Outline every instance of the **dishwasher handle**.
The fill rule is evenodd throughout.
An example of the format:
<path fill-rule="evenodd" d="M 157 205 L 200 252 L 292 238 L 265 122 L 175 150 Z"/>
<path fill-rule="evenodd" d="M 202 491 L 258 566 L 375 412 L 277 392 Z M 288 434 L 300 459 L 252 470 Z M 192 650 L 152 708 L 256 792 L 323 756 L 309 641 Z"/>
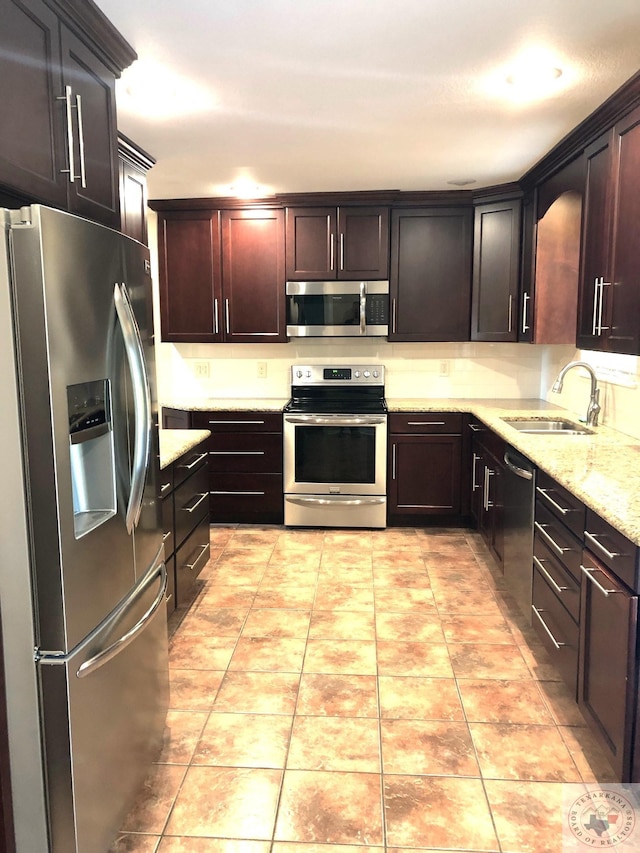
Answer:
<path fill-rule="evenodd" d="M 509 470 L 518 476 L 526 480 L 532 480 L 533 478 L 534 471 L 515 464 L 509 455 L 508 449 L 504 454 L 504 462 Z"/>

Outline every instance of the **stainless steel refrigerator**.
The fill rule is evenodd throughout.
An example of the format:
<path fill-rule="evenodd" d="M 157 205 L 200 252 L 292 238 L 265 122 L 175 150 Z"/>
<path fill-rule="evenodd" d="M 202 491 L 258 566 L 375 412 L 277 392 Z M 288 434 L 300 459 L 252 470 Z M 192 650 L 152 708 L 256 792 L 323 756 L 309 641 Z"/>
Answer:
<path fill-rule="evenodd" d="M 0 211 L 3 227 L 0 249 L 0 425 L 1 429 L 0 588 L 13 801 L 18 853 L 103 853 L 108 849 L 161 746 L 168 699 L 168 662 L 165 594 L 166 576 L 156 489 L 159 468 L 153 350 L 151 281 L 147 248 L 114 231 L 62 212 L 35 205 L 15 211 Z"/>

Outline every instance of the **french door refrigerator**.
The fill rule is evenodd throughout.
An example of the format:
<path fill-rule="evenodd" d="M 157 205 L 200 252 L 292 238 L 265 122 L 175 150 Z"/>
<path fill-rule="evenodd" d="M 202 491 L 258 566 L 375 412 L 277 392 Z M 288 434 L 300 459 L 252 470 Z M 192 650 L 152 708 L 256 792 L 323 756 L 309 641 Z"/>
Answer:
<path fill-rule="evenodd" d="M 168 667 L 164 556 L 156 490 L 158 473 L 157 407 L 154 391 L 151 283 L 147 248 L 114 231 L 60 211 L 35 205 L 15 211 L 0 211 L 3 229 L 0 253 L 0 413 L 2 468 L 0 519 L 0 604 L 2 618 L 13 804 L 18 853 L 103 853 L 107 851 L 161 746 L 168 699 Z"/>

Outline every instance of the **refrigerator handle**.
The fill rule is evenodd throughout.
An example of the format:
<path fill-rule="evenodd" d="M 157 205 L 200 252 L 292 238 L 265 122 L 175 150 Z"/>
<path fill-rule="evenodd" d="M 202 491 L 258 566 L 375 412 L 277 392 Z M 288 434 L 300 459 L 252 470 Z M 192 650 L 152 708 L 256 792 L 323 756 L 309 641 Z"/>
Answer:
<path fill-rule="evenodd" d="M 156 560 L 147 574 L 135 588 L 131 596 L 126 599 L 114 615 L 113 620 L 114 624 L 123 619 L 139 599 L 156 580 L 160 576 L 160 588 L 153 602 L 143 616 L 128 631 L 107 647 L 90 658 L 79 667 L 76 674 L 78 678 L 85 678 L 101 667 L 126 648 L 145 627 L 153 617 L 158 608 L 165 599 L 167 587 L 167 574 L 164 560 L 158 564 Z M 162 548 L 158 555 L 162 557 Z"/>
<path fill-rule="evenodd" d="M 138 521 L 141 509 L 150 451 L 151 404 L 148 378 L 140 334 L 125 286 L 116 283 L 114 287 L 114 302 L 119 323 L 122 331 L 132 382 L 135 412 L 134 450 L 131 488 L 125 521 L 128 532 L 132 533 Z"/>

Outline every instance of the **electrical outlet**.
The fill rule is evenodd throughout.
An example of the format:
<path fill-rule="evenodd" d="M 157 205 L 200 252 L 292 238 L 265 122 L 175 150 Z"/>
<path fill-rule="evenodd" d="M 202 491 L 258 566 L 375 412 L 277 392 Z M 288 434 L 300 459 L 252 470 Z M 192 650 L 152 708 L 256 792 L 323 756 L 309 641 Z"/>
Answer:
<path fill-rule="evenodd" d="M 450 362 L 447 360 L 440 361 L 439 375 L 442 377 L 448 377 L 450 374 Z"/>
<path fill-rule="evenodd" d="M 193 372 L 196 377 L 202 379 L 208 379 L 210 376 L 210 364 L 208 360 L 197 360 L 193 359 Z"/>
<path fill-rule="evenodd" d="M 257 364 L 257 378 L 267 378 L 267 362 L 263 361 L 259 361 Z"/>

